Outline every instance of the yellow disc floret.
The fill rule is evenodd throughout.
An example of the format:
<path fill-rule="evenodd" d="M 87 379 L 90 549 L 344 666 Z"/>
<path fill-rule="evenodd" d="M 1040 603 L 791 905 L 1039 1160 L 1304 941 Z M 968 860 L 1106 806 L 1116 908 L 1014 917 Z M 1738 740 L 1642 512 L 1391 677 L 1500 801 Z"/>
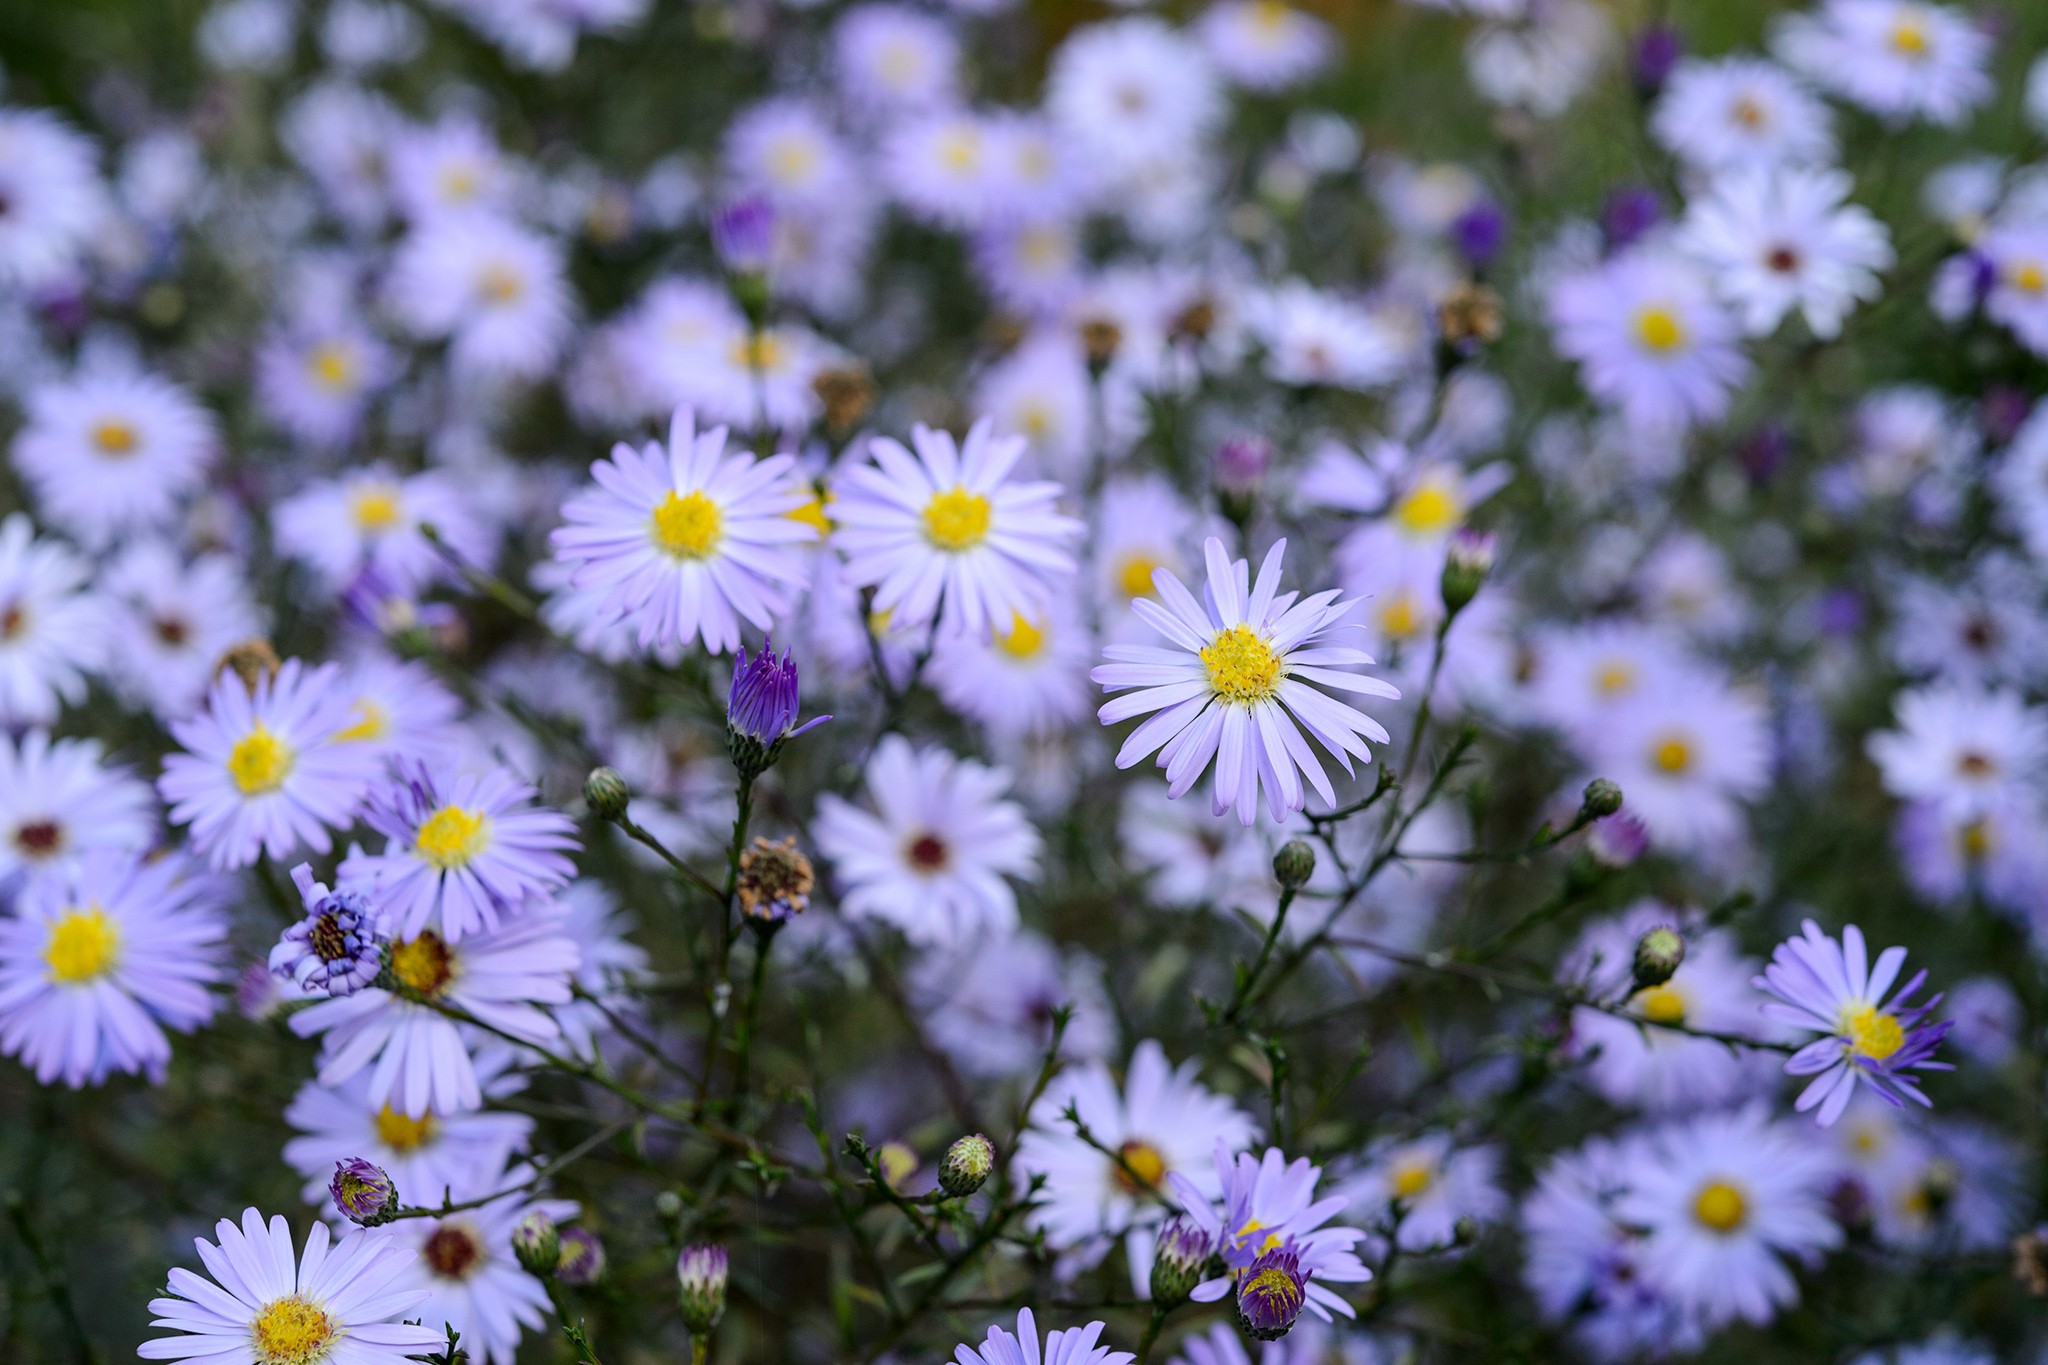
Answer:
<path fill-rule="evenodd" d="M 489 838 L 489 819 L 484 813 L 450 805 L 436 810 L 421 824 L 416 839 L 416 850 L 423 860 L 444 871 L 465 866 L 488 846 Z"/>
<path fill-rule="evenodd" d="M 672 490 L 665 494 L 652 513 L 650 532 L 655 544 L 678 560 L 698 560 L 708 557 L 717 547 L 723 535 L 723 516 L 718 504 L 700 490 L 681 495 Z"/>
<path fill-rule="evenodd" d="M 139 444 L 139 437 L 134 427 L 126 421 L 118 418 L 110 418 L 96 424 L 92 433 L 94 444 L 102 454 L 114 457 L 124 457 L 133 453 Z"/>
<path fill-rule="evenodd" d="M 359 530 L 366 534 L 374 534 L 388 530 L 399 521 L 401 505 L 399 491 L 395 486 L 387 484 L 372 484 L 356 490 L 351 499 L 351 510 Z"/>
<path fill-rule="evenodd" d="M 389 963 L 392 973 L 401 983 L 425 996 L 437 996 L 453 977 L 452 959 L 445 944 L 433 931 L 424 931 L 416 938 L 395 943 L 390 950 Z"/>
<path fill-rule="evenodd" d="M 1681 318 L 1671 308 L 1659 305 L 1651 305 L 1638 310 L 1634 320 L 1637 339 L 1644 348 L 1658 355 L 1669 354 L 1683 348 L 1687 339 L 1686 328 Z"/>
<path fill-rule="evenodd" d="M 331 342 L 316 346 L 309 354 L 306 362 L 307 370 L 314 380 L 329 390 L 342 391 L 352 387 L 358 369 L 353 355 L 343 344 Z"/>
<path fill-rule="evenodd" d="M 432 1141 L 437 1131 L 435 1118 L 430 1114 L 416 1118 L 397 1112 L 387 1104 L 380 1109 L 374 1120 L 377 1136 L 386 1146 L 399 1153 L 410 1153 Z"/>
<path fill-rule="evenodd" d="M 228 770 L 238 789 L 246 796 L 257 796 L 278 790 L 291 773 L 296 755 L 291 745 L 259 722 L 233 746 L 227 762 Z"/>
<path fill-rule="evenodd" d="M 1277 692 L 1282 674 L 1281 659 L 1248 625 L 1237 624 L 1221 632 L 1200 653 L 1212 689 L 1218 697 L 1228 702 L 1250 706 L 1270 699 Z"/>
<path fill-rule="evenodd" d="M 368 697 L 357 701 L 350 714 L 360 717 L 354 723 L 335 733 L 332 738 L 337 741 L 346 742 L 370 741 L 383 738 L 390 730 L 389 716 L 383 707 Z"/>
<path fill-rule="evenodd" d="M 1685 773 L 1692 767 L 1694 759 L 1692 747 L 1683 736 L 1671 735 L 1665 737 L 1654 745 L 1651 755 L 1655 767 L 1661 772 L 1675 776 Z"/>
<path fill-rule="evenodd" d="M 1687 1010 L 1685 997 L 1677 990 L 1666 984 L 1642 990 L 1636 998 L 1637 1009 L 1643 1018 L 1658 1024 L 1680 1024 L 1685 1021 Z"/>
<path fill-rule="evenodd" d="M 1849 1042 L 1851 1052 L 1860 1057 L 1881 1062 L 1890 1057 L 1902 1047 L 1905 1041 L 1904 1029 L 1896 1017 L 1865 1002 L 1843 1009 L 1839 1030 Z"/>
<path fill-rule="evenodd" d="M 1117 569 L 1117 585 L 1123 596 L 1134 599 L 1152 594 L 1154 572 L 1163 566 L 1160 561 L 1142 552 L 1135 552 L 1124 556 Z"/>
<path fill-rule="evenodd" d="M 1011 631 L 997 636 L 995 643 L 1004 654 L 1019 660 L 1028 660 L 1036 657 L 1044 651 L 1045 635 L 1043 628 L 1015 614 Z"/>
<path fill-rule="evenodd" d="M 1429 1189 L 1435 1180 L 1435 1173 L 1429 1162 L 1411 1161 L 1398 1166 L 1392 1175 L 1391 1187 L 1394 1198 L 1411 1202 Z"/>
<path fill-rule="evenodd" d="M 1741 1190 L 1726 1181 L 1717 1179 L 1704 1185 L 1696 1196 L 1693 1208 L 1695 1217 L 1701 1224 L 1714 1231 L 1726 1235 L 1741 1227 L 1747 1217 L 1747 1202 Z"/>
<path fill-rule="evenodd" d="M 324 1310 L 297 1294 L 270 1302 L 253 1320 L 251 1330 L 256 1355 L 263 1365 L 310 1365 L 324 1357 L 337 1338 L 337 1324 Z"/>
<path fill-rule="evenodd" d="M 120 940 L 119 926 L 97 905 L 68 908 L 52 922 L 43 955 L 51 981 L 63 984 L 78 984 L 98 979 L 112 969 L 118 956 Z"/>
<path fill-rule="evenodd" d="M 1146 1141 L 1134 1139 L 1121 1143 L 1113 1174 L 1117 1185 L 1128 1193 L 1136 1194 L 1158 1190 L 1168 1170 L 1165 1157 L 1155 1145 Z"/>
<path fill-rule="evenodd" d="M 923 511 L 926 537 L 934 547 L 951 552 L 962 552 L 980 545 L 987 538 L 991 521 L 991 505 L 988 498 L 958 485 L 934 496 Z"/>
<path fill-rule="evenodd" d="M 1413 489 L 1397 503 L 1392 516 L 1402 529 L 1412 537 L 1423 538 L 1438 535 L 1452 528 L 1462 516 L 1463 508 L 1454 490 L 1445 486 L 1443 482 L 1431 480 Z"/>

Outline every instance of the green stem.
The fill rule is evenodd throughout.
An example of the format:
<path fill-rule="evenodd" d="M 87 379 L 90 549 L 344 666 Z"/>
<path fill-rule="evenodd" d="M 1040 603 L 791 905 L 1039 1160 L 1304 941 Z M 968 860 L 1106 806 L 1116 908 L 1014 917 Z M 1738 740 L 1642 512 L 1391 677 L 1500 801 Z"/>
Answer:
<path fill-rule="evenodd" d="M 6 1212 L 16 1233 L 28 1251 L 44 1290 L 63 1323 L 74 1360 L 80 1365 L 98 1365 L 99 1356 L 83 1326 L 70 1292 L 68 1275 L 50 1254 L 29 1218 L 24 1200 L 19 1192 L 9 1191 L 5 1198 Z"/>
<path fill-rule="evenodd" d="M 1269 962 L 1278 938 L 1282 932 L 1288 911 L 1297 894 L 1297 888 L 1290 886 L 1282 889 L 1274 916 L 1251 968 L 1240 976 L 1232 1000 L 1220 1018 L 1224 1024 L 1234 1024 L 1250 1001 L 1254 987 Z"/>
<path fill-rule="evenodd" d="M 1152 1350 L 1161 1332 L 1171 1310 L 1164 1306 L 1155 1306 L 1151 1317 L 1138 1345 L 1135 1358 L 1135 1365 L 1147 1365 Z"/>

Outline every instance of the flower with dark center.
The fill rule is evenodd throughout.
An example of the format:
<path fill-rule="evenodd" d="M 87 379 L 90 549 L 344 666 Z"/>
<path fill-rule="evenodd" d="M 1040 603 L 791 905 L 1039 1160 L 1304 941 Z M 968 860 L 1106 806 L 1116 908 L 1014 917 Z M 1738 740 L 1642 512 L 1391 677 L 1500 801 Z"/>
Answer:
<path fill-rule="evenodd" d="M 270 954 L 269 967 L 275 975 L 292 979 L 308 994 L 346 997 L 374 982 L 382 966 L 383 942 L 372 932 L 373 915 L 365 896 L 349 889 L 334 891 L 313 880 L 310 867 L 302 863 L 291 873 L 304 902 L 306 917 L 286 930 Z"/>
<path fill-rule="evenodd" d="M 474 1234 L 462 1225 L 453 1223 L 442 1223 L 426 1240 L 422 1247 L 422 1257 L 434 1275 L 445 1280 L 463 1281 L 482 1261 L 483 1253 Z"/>

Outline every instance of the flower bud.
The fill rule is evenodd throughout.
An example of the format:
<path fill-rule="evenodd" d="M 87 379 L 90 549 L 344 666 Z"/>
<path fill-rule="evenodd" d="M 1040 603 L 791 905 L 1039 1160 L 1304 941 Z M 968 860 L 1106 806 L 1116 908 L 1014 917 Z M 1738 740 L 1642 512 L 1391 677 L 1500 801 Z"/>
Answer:
<path fill-rule="evenodd" d="M 232 671 L 253 697 L 260 680 L 275 680 L 281 668 L 281 661 L 270 641 L 259 636 L 231 645 L 217 661 L 214 671 L 216 677 L 223 671 Z"/>
<path fill-rule="evenodd" d="M 515 1257 L 524 1269 L 543 1280 L 553 1277 L 560 1267 L 562 1247 L 561 1237 L 553 1219 L 543 1212 L 535 1211 L 525 1216 L 514 1228 L 510 1238 Z"/>
<path fill-rule="evenodd" d="M 1633 960 L 1633 983 L 1636 991 L 1659 986 L 1670 980 L 1686 957 L 1686 941 L 1675 927 L 1660 925 L 1647 930 L 1636 942 Z"/>
<path fill-rule="evenodd" d="M 1186 1302 L 1197 1285 L 1203 1281 L 1214 1253 L 1214 1239 L 1208 1231 L 1185 1216 L 1177 1214 L 1160 1228 L 1150 1279 L 1151 1297 L 1159 1308 L 1168 1309 Z"/>
<path fill-rule="evenodd" d="M 397 1190 L 390 1176 L 375 1164 L 360 1158 L 350 1158 L 338 1162 L 329 1188 L 336 1206 L 349 1221 L 363 1227 L 377 1227 L 389 1222 L 395 1217 L 400 1204 Z"/>
<path fill-rule="evenodd" d="M 1315 850 L 1303 840 L 1291 839 L 1281 846 L 1273 858 L 1273 871 L 1282 886 L 1288 888 L 1298 888 L 1306 884 L 1314 873 L 1316 862 Z"/>
<path fill-rule="evenodd" d="M 1595 778 L 1584 788 L 1581 808 L 1584 813 L 1594 819 L 1601 819 L 1612 815 L 1621 809 L 1624 799 L 1622 790 L 1618 785 L 1604 778 Z"/>
<path fill-rule="evenodd" d="M 1286 1335 L 1298 1318 L 1305 1304 L 1306 1278 L 1300 1271 L 1298 1257 L 1291 1242 L 1264 1253 L 1241 1273 L 1236 1296 L 1238 1324 L 1246 1334 L 1260 1341 L 1271 1341 Z"/>
<path fill-rule="evenodd" d="M 994 1169 L 995 1153 L 992 1145 L 985 1135 L 976 1133 L 961 1137 L 950 1146 L 941 1164 L 938 1177 L 939 1186 L 948 1197 L 960 1198 L 972 1194 L 982 1186 Z"/>
<path fill-rule="evenodd" d="M 685 1326 L 694 1335 L 701 1336 L 714 1329 L 725 1311 L 729 1266 L 727 1251 L 723 1247 L 707 1245 L 684 1246 L 677 1261 L 680 1312 Z"/>
<path fill-rule="evenodd" d="M 601 1240 L 592 1232 L 580 1226 L 558 1229 L 560 1252 L 555 1274 L 559 1282 L 572 1287 L 583 1287 L 594 1283 L 602 1277 L 606 1266 L 606 1258 Z"/>
<path fill-rule="evenodd" d="M 1462 527 L 1450 540 L 1440 578 L 1440 591 L 1447 611 L 1454 615 L 1474 599 L 1491 571 L 1496 557 L 1496 536 Z"/>
<path fill-rule="evenodd" d="M 739 860 L 736 893 L 742 914 L 756 927 L 779 925 L 805 910 L 816 879 L 813 866 L 791 837 L 775 843 L 757 836 Z"/>
<path fill-rule="evenodd" d="M 591 771 L 584 785 L 584 796 L 587 804 L 599 817 L 609 821 L 618 821 L 625 817 L 630 798 L 630 791 L 621 774 L 611 766 L 601 766 Z"/>
<path fill-rule="evenodd" d="M 777 660 L 770 641 L 750 660 L 743 646 L 738 653 L 729 695 L 726 731 L 729 756 L 745 782 L 751 782 L 776 762 L 786 741 L 831 718 L 819 716 L 799 727 L 796 723 L 800 702 L 799 673 L 788 651 Z"/>

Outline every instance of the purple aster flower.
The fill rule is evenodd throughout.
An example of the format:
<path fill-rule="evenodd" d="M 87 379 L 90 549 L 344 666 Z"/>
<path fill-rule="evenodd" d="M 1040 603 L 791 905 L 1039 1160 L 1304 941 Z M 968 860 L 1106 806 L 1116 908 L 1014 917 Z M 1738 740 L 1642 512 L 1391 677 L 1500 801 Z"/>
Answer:
<path fill-rule="evenodd" d="M 773 204 L 766 197 L 748 196 L 726 205 L 713 213 L 710 226 L 714 250 L 727 269 L 739 274 L 760 274 L 767 270 L 773 254 L 777 222 Z"/>
<path fill-rule="evenodd" d="M 397 1189 L 390 1176 L 379 1167 L 365 1159 L 352 1157 L 337 1162 L 329 1188 L 336 1206 L 349 1221 L 364 1227 L 376 1227 L 393 1220 L 400 1205 Z"/>
<path fill-rule="evenodd" d="M 382 940 L 374 933 L 373 912 L 367 898 L 354 890 L 332 891 L 314 879 L 310 867 L 303 863 L 294 868 L 291 875 L 302 897 L 307 917 L 287 928 L 270 953 L 269 968 L 275 976 L 290 979 L 309 994 L 343 998 L 373 983 L 382 965 Z"/>
<path fill-rule="evenodd" d="M 560 1257 L 555 1277 L 563 1284 L 573 1287 L 588 1286 L 600 1279 L 607 1264 L 602 1242 L 594 1233 L 580 1226 L 559 1228 Z"/>
<path fill-rule="evenodd" d="M 1170 1173 L 1167 1184 L 1186 1214 L 1214 1238 L 1227 1274 L 1196 1286 L 1190 1297 L 1197 1302 L 1217 1302 L 1255 1273 L 1266 1253 L 1284 1246 L 1295 1259 L 1293 1265 L 1303 1283 L 1304 1307 L 1326 1322 L 1333 1312 L 1355 1317 L 1354 1309 L 1325 1284 L 1370 1281 L 1371 1273 L 1351 1248 L 1365 1235 L 1355 1228 L 1323 1226 L 1349 1203 L 1345 1197 L 1314 1198 L 1322 1170 L 1304 1158 L 1288 1163 L 1279 1148 L 1269 1148 L 1261 1159 L 1244 1152 L 1234 1156 L 1219 1142 L 1213 1155 L 1222 1197 L 1219 1205 L 1211 1204 L 1182 1172 Z"/>
<path fill-rule="evenodd" d="M 572 822 L 561 813 L 533 805 L 534 790 L 503 770 L 459 776 L 444 795 L 422 764 L 403 765 L 402 778 L 371 798 L 365 818 L 388 839 L 382 855 L 353 852 L 340 866 L 341 879 L 369 886 L 385 932 L 410 940 L 432 926 L 447 943 L 498 926 L 501 916 L 566 884 L 575 871 L 569 854 L 579 849 Z"/>
<path fill-rule="evenodd" d="M 1585 846 L 1587 853 L 1602 867 L 1616 870 L 1630 866 L 1641 857 L 1648 847 L 1648 831 L 1641 821 L 1625 810 L 1596 821 L 1588 828 Z"/>
<path fill-rule="evenodd" d="M 727 723 L 728 749 L 735 766 L 749 782 L 773 764 L 787 741 L 831 718 L 822 715 L 798 727 L 796 723 L 800 702 L 799 673 L 789 652 L 776 659 L 770 638 L 750 661 L 743 645 L 739 651 L 729 695 Z"/>
<path fill-rule="evenodd" d="M 1665 219 L 1662 203 L 1654 191 L 1644 186 L 1625 186 L 1611 194 L 1602 210 L 1600 221 L 1605 242 L 1610 253 L 1620 252 L 1646 235 Z"/>
<path fill-rule="evenodd" d="M 1239 1277 L 1235 1304 L 1240 1325 L 1247 1334 L 1260 1341 L 1273 1341 L 1285 1335 L 1294 1325 L 1306 1303 L 1308 1276 L 1301 1269 L 1300 1258 L 1291 1240 L 1261 1254 Z"/>
<path fill-rule="evenodd" d="M 1904 947 L 1887 948 L 1872 967 L 1860 928 L 1846 925 L 1839 943 L 1809 919 L 1803 922 L 1801 935 L 1781 943 L 1755 985 L 1776 999 L 1761 1008 L 1768 1018 L 1823 1035 L 1792 1056 L 1784 1066 L 1788 1074 L 1816 1077 L 1795 1103 L 1800 1113 L 1819 1106 L 1818 1124 L 1831 1126 L 1847 1106 L 1859 1080 L 1896 1107 L 1908 1099 L 1931 1108 L 1931 1103 L 1907 1071 L 1954 1069 L 1930 1058 L 1953 1026 L 1951 1021 L 1928 1023 L 1925 1018 L 1940 1001 L 1940 994 L 1917 1006 L 1908 1002 L 1927 978 L 1924 969 L 1887 997 L 1907 957 Z"/>
<path fill-rule="evenodd" d="M 1491 198 L 1483 197 L 1453 222 L 1450 233 L 1454 246 L 1474 270 L 1484 270 L 1498 255 L 1507 240 L 1509 225 L 1505 210 Z"/>
<path fill-rule="evenodd" d="M 1652 24 L 1642 31 L 1635 42 L 1632 57 L 1633 72 L 1639 88 L 1649 96 L 1661 91 L 1684 52 L 1684 39 L 1675 27 L 1667 24 Z"/>

